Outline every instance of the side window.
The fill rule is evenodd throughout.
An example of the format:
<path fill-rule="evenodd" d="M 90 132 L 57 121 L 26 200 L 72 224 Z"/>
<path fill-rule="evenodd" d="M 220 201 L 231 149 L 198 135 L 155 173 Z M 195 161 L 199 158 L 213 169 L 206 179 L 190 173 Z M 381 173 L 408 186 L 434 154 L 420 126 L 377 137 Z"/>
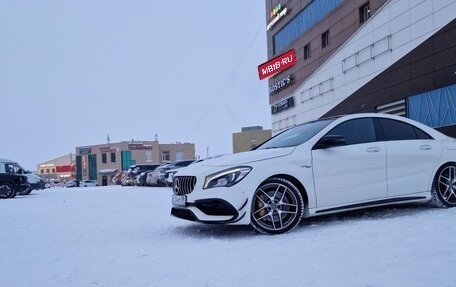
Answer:
<path fill-rule="evenodd" d="M 382 130 L 383 136 L 383 140 L 388 141 L 405 140 L 428 139 L 433 139 L 428 134 L 412 125 L 402 122 L 394 120 L 388 119 L 379 119 L 380 126 Z"/>
<path fill-rule="evenodd" d="M 8 163 L 6 163 L 5 166 L 5 171 L 6 173 L 15 174 L 16 172 L 14 166 L 14 164 Z"/>
<path fill-rule="evenodd" d="M 359 119 L 350 120 L 340 124 L 331 130 L 327 135 L 339 135 L 344 137 L 347 145 L 358 144 L 372 142 L 376 141 L 375 131 L 373 121 L 371 118 L 363 118 Z"/>

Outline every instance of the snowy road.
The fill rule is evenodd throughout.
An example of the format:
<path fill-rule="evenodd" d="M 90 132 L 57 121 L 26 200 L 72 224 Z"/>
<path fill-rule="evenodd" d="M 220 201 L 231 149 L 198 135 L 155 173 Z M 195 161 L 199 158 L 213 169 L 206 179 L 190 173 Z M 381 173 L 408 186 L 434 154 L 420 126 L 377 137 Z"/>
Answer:
<path fill-rule="evenodd" d="M 0 286 L 10 287 L 21 286 L 110 286 L 293 286 L 455 286 L 453 276 L 456 264 L 456 209 L 434 209 L 421 206 L 376 209 L 306 220 L 292 233 L 278 236 L 257 235 L 250 227 L 204 225 L 180 220 L 170 216 L 171 189 L 166 188 L 113 187 L 74 188 L 55 188 L 0 202 Z"/>

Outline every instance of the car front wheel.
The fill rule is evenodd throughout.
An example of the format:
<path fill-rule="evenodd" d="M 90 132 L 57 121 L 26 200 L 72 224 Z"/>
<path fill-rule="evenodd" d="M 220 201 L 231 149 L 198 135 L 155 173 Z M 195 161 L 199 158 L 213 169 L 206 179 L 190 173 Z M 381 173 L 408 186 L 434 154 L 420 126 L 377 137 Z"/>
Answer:
<path fill-rule="evenodd" d="M 252 199 L 251 218 L 251 225 L 258 231 L 265 234 L 279 234 L 289 232 L 298 226 L 302 218 L 305 206 L 302 196 L 298 189 L 289 181 L 282 178 L 272 178 L 265 181 L 255 192 Z"/>

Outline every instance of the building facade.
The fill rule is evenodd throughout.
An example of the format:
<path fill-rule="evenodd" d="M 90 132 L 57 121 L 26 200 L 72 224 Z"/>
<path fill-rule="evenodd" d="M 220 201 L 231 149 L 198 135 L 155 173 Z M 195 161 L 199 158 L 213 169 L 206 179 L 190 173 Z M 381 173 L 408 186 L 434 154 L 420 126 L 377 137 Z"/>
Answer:
<path fill-rule="evenodd" d="M 267 32 L 268 58 L 272 58 L 292 49 L 296 51 L 297 64 L 269 78 L 269 100 L 271 107 L 273 134 L 296 125 L 323 117 L 358 112 L 382 112 L 405 116 L 426 124 L 452 136 L 456 134 L 456 0 L 378 0 L 374 1 L 348 0 L 293 0 L 282 2 L 275 0 L 266 0 L 268 28 Z"/>
<path fill-rule="evenodd" d="M 117 172 L 127 170 L 131 165 L 140 164 L 159 164 L 166 161 L 185 160 L 195 159 L 195 145 L 191 143 L 161 144 L 157 141 L 124 141 L 122 142 L 76 147 L 76 178 L 79 180 L 96 180 L 99 185 L 107 185 Z"/>
<path fill-rule="evenodd" d="M 37 165 L 37 173 L 44 181 L 48 182 L 52 181 L 56 182 L 58 181 L 75 179 L 76 175 L 76 158 L 75 154 L 69 153 L 71 154 L 66 155 L 44 162 Z"/>
<path fill-rule="evenodd" d="M 233 133 L 233 153 L 237 153 L 251 150 L 253 148 L 261 144 L 267 140 L 271 138 L 272 132 L 271 130 L 263 130 L 263 126 L 253 126 L 251 127 L 243 127 L 240 133 Z"/>

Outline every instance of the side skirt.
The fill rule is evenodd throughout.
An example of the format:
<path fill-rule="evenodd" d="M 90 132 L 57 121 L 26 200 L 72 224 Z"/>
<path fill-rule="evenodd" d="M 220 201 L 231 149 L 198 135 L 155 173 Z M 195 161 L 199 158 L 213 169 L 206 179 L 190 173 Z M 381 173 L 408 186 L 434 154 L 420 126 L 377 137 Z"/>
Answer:
<path fill-rule="evenodd" d="M 325 213 L 329 213 L 346 210 L 357 209 L 363 208 L 366 207 L 370 207 L 399 203 L 404 203 L 416 201 L 423 201 L 429 199 L 425 196 L 411 196 L 409 197 L 389 198 L 367 202 L 348 205 L 337 207 L 326 209 L 316 210 L 315 214 Z"/>

